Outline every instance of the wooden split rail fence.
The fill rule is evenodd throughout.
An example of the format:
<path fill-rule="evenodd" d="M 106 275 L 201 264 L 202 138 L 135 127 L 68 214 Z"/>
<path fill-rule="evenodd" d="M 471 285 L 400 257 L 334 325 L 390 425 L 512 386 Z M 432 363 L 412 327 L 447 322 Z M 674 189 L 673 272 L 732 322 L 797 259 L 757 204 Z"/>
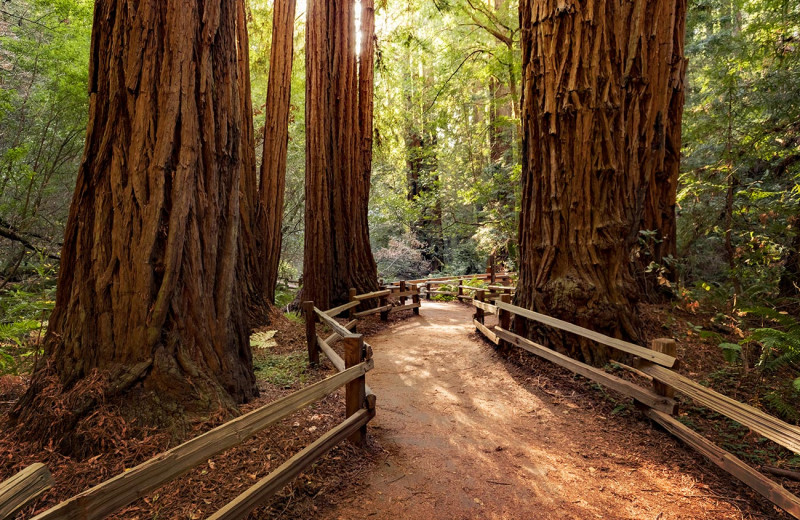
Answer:
<path fill-rule="evenodd" d="M 405 283 L 418 288 L 420 295 L 429 301 L 434 295 L 453 296 L 460 300 L 469 301 L 473 300 L 477 291 L 485 290 L 487 299 L 496 298 L 503 294 L 513 295 L 516 287 L 509 285 L 513 281 L 511 273 L 501 273 L 495 274 L 488 273 L 465 276 L 433 278 L 407 281 Z M 488 283 L 487 287 L 476 287 L 468 285 L 464 282 L 477 282 Z M 442 286 L 450 286 L 456 290 L 442 290 Z"/>
<path fill-rule="evenodd" d="M 361 337 L 340 326 L 336 331 L 345 339 L 344 358 L 334 361 L 339 373 L 237 418 L 154 457 L 139 465 L 73 497 L 36 516 L 33 520 L 100 520 L 150 493 L 163 485 L 249 438 L 295 412 L 304 408 L 344 386 L 346 405 L 346 419 L 253 485 L 237 498 L 208 518 L 215 520 L 229 520 L 245 518 L 248 513 L 267 500 L 308 467 L 345 439 L 363 447 L 366 439 L 366 425 L 375 415 L 375 397 L 366 385 L 365 374 L 374 367 L 371 352 Z M 52 486 L 52 479 L 44 466 L 37 463 L 0 484 L 0 520 L 9 518 Z"/>
<path fill-rule="evenodd" d="M 358 318 L 377 313 L 385 320 L 390 311 L 411 310 L 418 315 L 421 304 L 417 286 L 401 282 L 376 292 L 358 295 L 351 289 L 348 303 L 326 311 L 318 310 L 311 301 L 303 303 L 307 318 L 309 362 L 318 364 L 320 350 L 328 357 L 339 373 L 233 420 L 146 461 L 138 466 L 66 500 L 36 516 L 33 520 L 99 520 L 112 514 L 226 450 L 231 448 L 295 412 L 310 405 L 341 387 L 345 386 L 346 419 L 255 484 L 209 518 L 213 520 L 227 520 L 243 518 L 252 510 L 267 500 L 300 473 L 345 439 L 363 447 L 366 441 L 366 425 L 375 415 L 376 397 L 364 380 L 366 373 L 373 368 L 372 349 L 360 335 L 354 333 Z M 0 484 L 0 520 L 11 518 L 53 486 L 52 476 L 43 464 L 34 464 Z M 325 339 L 317 336 L 314 324 L 317 319 L 332 328 L 333 334 Z M 371 299 L 379 299 L 378 307 L 357 311 L 360 304 Z M 344 357 L 339 356 L 331 347 L 337 340 L 344 340 Z M 341 325 L 333 317 L 348 312 L 349 323 Z M 399 298 L 400 305 L 389 305 L 389 298 Z"/>
<path fill-rule="evenodd" d="M 479 290 L 473 303 L 476 310 L 473 322 L 477 330 L 495 344 L 502 347 L 518 347 L 557 364 L 633 399 L 645 415 L 714 463 L 796 518 L 800 519 L 800 499 L 735 456 L 719 447 L 676 419 L 677 408 L 674 396 L 676 391 L 704 406 L 749 428 L 754 432 L 800 455 L 800 428 L 786 423 L 755 408 L 732 399 L 679 374 L 673 370 L 677 365 L 675 340 L 659 339 L 653 341 L 650 349 L 601 334 L 555 318 L 512 305 L 508 294 L 504 294 L 490 304 Z M 651 379 L 654 387 L 646 388 L 592 366 L 587 365 L 511 332 L 512 320 L 529 320 L 583 337 L 632 356 L 635 368 L 620 363 L 621 367 Z M 484 323 L 487 314 L 497 315 L 498 325 L 490 328 Z"/>

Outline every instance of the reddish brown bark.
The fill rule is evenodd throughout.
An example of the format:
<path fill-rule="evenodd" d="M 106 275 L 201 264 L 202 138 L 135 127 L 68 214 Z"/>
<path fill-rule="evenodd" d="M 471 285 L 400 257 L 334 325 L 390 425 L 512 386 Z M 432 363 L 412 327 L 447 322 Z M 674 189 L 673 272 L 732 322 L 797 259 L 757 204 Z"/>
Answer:
<path fill-rule="evenodd" d="M 520 2 L 523 68 L 523 168 L 522 209 L 520 220 L 520 279 L 515 303 L 613 336 L 638 340 L 641 327 L 635 308 L 638 295 L 631 259 L 641 225 L 649 182 L 664 168 L 666 124 L 672 99 L 671 77 L 675 27 L 682 23 L 685 6 L 668 0 L 584 3 L 555 0 L 524 0 Z M 549 330 L 545 342 L 592 362 L 603 362 L 607 354 L 589 343 Z"/>
<path fill-rule="evenodd" d="M 110 395 L 136 387 L 161 407 L 205 411 L 247 400 L 256 394 L 241 287 L 236 278 L 240 232 L 239 186 L 243 170 L 243 127 L 237 59 L 237 5 L 222 0 L 145 2 L 111 0 L 96 3 L 90 62 L 90 112 L 86 143 L 66 230 L 56 302 L 45 339 L 45 362 L 38 367 L 30 390 L 15 411 L 31 420 L 37 416 L 37 392 L 49 374 L 56 374 L 66 391 L 96 369 L 108 373 Z"/>
<path fill-rule="evenodd" d="M 360 108 L 354 15 L 355 5 L 354 0 L 335 0 L 328 2 L 313 2 L 309 4 L 307 18 L 306 66 L 307 70 L 306 97 L 306 212 L 303 299 L 314 301 L 321 309 L 347 298 L 348 288 L 355 287 L 359 293 L 377 289 L 377 274 L 370 246 L 366 218 L 369 190 L 368 177 L 364 169 L 362 123 L 359 118 Z M 363 60 L 374 59 L 365 55 Z"/>
<path fill-rule="evenodd" d="M 256 171 L 255 138 L 250 77 L 249 38 L 247 30 L 247 11 L 245 0 L 236 0 L 237 10 L 237 51 L 239 70 L 239 93 L 242 110 L 242 174 L 240 182 L 241 248 L 242 261 L 238 275 L 244 287 L 245 304 L 251 324 L 259 325 L 268 322 L 271 301 L 265 297 L 266 275 L 263 250 L 265 250 L 264 232 L 262 220 L 265 213 L 271 206 L 264 206 L 259 197 L 259 185 Z"/>
<path fill-rule="evenodd" d="M 259 228 L 262 232 L 263 274 L 263 296 L 269 302 L 274 303 L 281 253 L 284 203 L 291 93 L 291 84 L 294 44 L 295 0 L 276 0 L 273 13 L 273 28 L 270 61 L 270 69 L 265 110 L 266 115 L 259 199 L 262 210 L 259 216 Z"/>
<path fill-rule="evenodd" d="M 647 189 L 643 219 L 641 226 L 642 230 L 657 232 L 655 243 L 647 244 L 647 255 L 640 252 L 638 278 L 646 298 L 651 301 L 657 301 L 672 291 L 659 290 L 663 281 L 659 279 L 656 271 L 648 270 L 648 266 L 653 262 L 666 268 L 663 276 L 670 281 L 675 281 L 675 272 L 667 264 L 669 256 L 673 258 L 677 255 L 677 224 L 676 219 L 677 191 L 680 163 L 682 120 L 685 97 L 685 79 L 687 62 L 684 53 L 686 0 L 678 0 L 675 7 L 677 13 L 682 13 L 675 18 L 672 33 L 673 40 L 669 60 L 669 78 L 667 86 L 667 103 L 663 146 L 664 150 L 663 162 L 661 166 L 655 168 Z"/>

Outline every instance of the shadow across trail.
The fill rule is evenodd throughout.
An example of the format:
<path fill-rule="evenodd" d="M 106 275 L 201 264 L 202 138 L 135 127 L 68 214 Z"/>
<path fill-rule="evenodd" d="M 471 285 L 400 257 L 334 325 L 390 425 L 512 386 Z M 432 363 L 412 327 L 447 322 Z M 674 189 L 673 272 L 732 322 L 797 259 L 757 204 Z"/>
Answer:
<path fill-rule="evenodd" d="M 332 510 L 322 512 L 325 518 L 426 519 L 517 518 L 521 519 L 658 518 L 741 518 L 741 512 L 732 504 L 703 495 L 694 476 L 664 465 L 641 448 L 657 449 L 619 435 L 613 426 L 615 419 L 565 403 L 557 403 L 531 385 L 528 391 L 489 345 L 474 338 L 471 308 L 453 303 L 424 302 L 421 315 L 393 324 L 389 329 L 368 339 L 374 348 L 375 368 L 367 377 L 378 398 L 377 417 L 369 428 L 389 455 L 368 473 L 364 482 Z"/>

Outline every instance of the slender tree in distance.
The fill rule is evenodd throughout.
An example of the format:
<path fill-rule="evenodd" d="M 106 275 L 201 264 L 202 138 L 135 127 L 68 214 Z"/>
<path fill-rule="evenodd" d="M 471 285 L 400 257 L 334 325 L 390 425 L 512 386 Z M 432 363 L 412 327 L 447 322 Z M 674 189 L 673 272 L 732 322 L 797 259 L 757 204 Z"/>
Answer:
<path fill-rule="evenodd" d="M 638 238 L 649 187 L 656 172 L 664 171 L 666 128 L 672 97 L 670 81 L 676 30 L 685 15 L 685 4 L 665 0 L 616 3 L 604 0 L 590 4 L 552 0 L 520 0 L 523 70 L 522 109 L 523 133 L 523 180 L 520 225 L 520 278 L 515 303 L 613 336 L 636 340 L 640 337 L 640 323 L 635 306 L 639 295 L 634 276 L 632 252 Z M 540 335 L 550 345 L 592 362 L 603 363 L 608 353 L 585 341 L 553 331 Z"/>
<path fill-rule="evenodd" d="M 237 46 L 239 70 L 239 92 L 242 111 L 242 173 L 240 181 L 240 231 L 242 238 L 240 242 L 241 254 L 240 270 L 237 274 L 244 288 L 245 305 L 251 325 L 258 325 L 268 322 L 271 308 L 269 299 L 265 296 L 266 278 L 265 252 L 268 248 L 263 225 L 264 215 L 273 208 L 272 204 L 264 205 L 260 198 L 255 149 L 255 140 L 250 73 L 249 38 L 247 27 L 247 9 L 246 0 L 236 0 L 237 10 Z"/>
<path fill-rule="evenodd" d="M 327 2 L 312 2 L 308 5 L 306 39 L 306 180 L 305 248 L 302 299 L 314 301 L 317 307 L 326 308 L 335 302 L 345 300 L 350 287 L 364 293 L 377 289 L 377 272 L 370 245 L 366 219 L 369 191 L 369 177 L 365 171 L 364 139 L 371 139 L 361 133 L 367 126 L 360 116 L 361 110 L 371 111 L 371 99 L 359 99 L 358 62 L 356 52 L 355 0 L 332 0 Z M 365 54 L 372 51 L 372 45 L 364 45 L 362 60 L 373 60 Z M 364 13 L 368 17 L 374 10 L 366 9 Z M 374 37 L 364 34 L 365 41 Z M 371 74 L 371 68 L 363 73 Z"/>
<path fill-rule="evenodd" d="M 263 267 L 266 271 L 263 280 L 264 296 L 268 302 L 274 303 L 281 251 L 288 139 L 288 130 L 290 111 L 294 34 L 295 0 L 276 0 L 273 9 L 273 27 L 267 96 L 265 107 L 266 116 L 259 196 L 260 205 L 262 209 L 258 216 L 264 255 Z"/>
<path fill-rule="evenodd" d="M 148 412 L 169 422 L 177 410 L 205 412 L 248 400 L 256 394 L 241 287 L 236 276 L 240 235 L 239 185 L 243 167 L 242 113 L 238 77 L 236 4 L 222 0 L 145 2 L 111 0 L 96 3 L 91 49 L 89 122 L 86 143 L 66 230 L 55 305 L 44 342 L 44 358 L 35 371 L 29 391 L 15 407 L 14 416 L 28 425 L 45 416 L 51 406 L 41 394 L 44 387 L 59 382 L 66 393 L 96 370 L 104 374 L 106 397 L 152 404 Z M 90 397 L 83 400 L 86 410 L 92 405 Z"/>

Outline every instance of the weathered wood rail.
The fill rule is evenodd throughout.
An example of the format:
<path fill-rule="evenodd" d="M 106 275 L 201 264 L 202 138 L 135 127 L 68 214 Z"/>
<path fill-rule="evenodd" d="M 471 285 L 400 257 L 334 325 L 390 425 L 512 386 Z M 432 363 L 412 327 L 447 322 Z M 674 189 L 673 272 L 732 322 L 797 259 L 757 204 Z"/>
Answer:
<path fill-rule="evenodd" d="M 338 425 L 251 487 L 244 493 L 211 517 L 215 519 L 239 519 L 269 498 L 291 480 L 347 437 L 357 445 L 363 445 L 366 438 L 366 425 L 375 415 L 375 396 L 367 396 L 365 374 L 374 367 L 370 349 L 364 348 L 363 338 L 345 329 L 347 338 L 344 359 L 339 373 L 239 417 L 154 457 L 135 467 L 64 501 L 36 516 L 32 520 L 98 520 L 106 517 L 219 454 L 235 446 L 286 417 L 345 386 L 346 420 Z M 0 485 L 0 509 L 6 516 L 0 515 L 0 519 L 4 519 L 47 489 L 53 482 L 37 468 L 36 477 L 26 476 L 26 485 L 19 485 L 20 475 L 32 469 L 28 469 Z M 13 495 L 14 500 L 7 500 L 3 490 L 18 489 Z"/>
<path fill-rule="evenodd" d="M 17 512 L 32 502 L 53 486 L 54 481 L 48 469 L 44 464 L 36 463 L 24 469 L 0 484 L 0 520 L 14 518 Z"/>
<path fill-rule="evenodd" d="M 518 347 L 570 370 L 632 399 L 648 418 L 661 425 L 664 429 L 794 517 L 800 519 L 800 499 L 755 469 L 686 426 L 673 416 L 678 412 L 674 397 L 676 391 L 700 404 L 749 428 L 754 432 L 800 455 L 800 428 L 786 423 L 759 410 L 714 391 L 673 371 L 677 364 L 675 340 L 666 339 L 654 340 L 650 349 L 595 332 L 555 318 L 512 305 L 509 294 L 502 294 L 497 298 L 489 298 L 486 289 L 477 290 L 472 304 L 475 308 L 473 324 L 490 342 L 502 347 Z M 595 367 L 590 366 L 511 332 L 512 320 L 530 320 L 592 340 L 633 357 L 635 368 L 620 363 L 620 366 L 652 381 L 652 389 L 644 387 Z M 485 325 L 485 315 L 497 315 L 499 324 L 493 327 Z"/>

